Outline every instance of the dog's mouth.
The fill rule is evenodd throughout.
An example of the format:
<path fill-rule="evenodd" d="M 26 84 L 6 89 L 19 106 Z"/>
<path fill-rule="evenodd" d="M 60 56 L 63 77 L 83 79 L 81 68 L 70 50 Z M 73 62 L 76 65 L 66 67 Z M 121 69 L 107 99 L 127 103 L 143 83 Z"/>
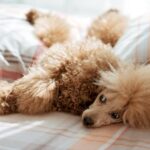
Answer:
<path fill-rule="evenodd" d="M 89 128 L 98 128 L 105 125 L 104 123 L 103 125 L 101 124 L 100 126 L 99 122 L 94 122 L 96 121 L 89 119 L 91 118 L 84 118 L 82 121 L 82 122 L 84 126 L 84 127 Z"/>

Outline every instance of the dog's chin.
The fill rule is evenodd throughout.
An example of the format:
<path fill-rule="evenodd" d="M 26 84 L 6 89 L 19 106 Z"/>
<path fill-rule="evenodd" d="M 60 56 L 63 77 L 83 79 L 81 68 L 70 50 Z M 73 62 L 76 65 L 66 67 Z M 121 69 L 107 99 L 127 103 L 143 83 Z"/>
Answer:
<path fill-rule="evenodd" d="M 97 121 L 96 123 L 95 121 L 93 125 L 85 125 L 84 122 L 82 122 L 84 127 L 89 128 L 99 128 L 107 126 L 114 124 L 117 124 L 121 122 L 121 121 L 109 123 Z"/>
<path fill-rule="evenodd" d="M 87 128 L 96 128 L 96 126 L 94 125 L 85 125 L 83 122 L 83 126 Z"/>
<path fill-rule="evenodd" d="M 105 124 L 101 124 L 98 122 L 96 122 L 92 125 L 85 125 L 84 122 L 82 122 L 83 126 L 87 128 L 99 128 L 103 126 L 105 126 Z"/>

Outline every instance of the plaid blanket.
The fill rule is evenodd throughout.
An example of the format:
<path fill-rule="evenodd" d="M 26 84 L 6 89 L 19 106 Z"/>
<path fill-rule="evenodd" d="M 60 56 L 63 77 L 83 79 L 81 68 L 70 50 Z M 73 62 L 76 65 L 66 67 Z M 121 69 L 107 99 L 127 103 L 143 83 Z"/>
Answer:
<path fill-rule="evenodd" d="M 92 129 L 88 129 L 82 126 L 80 117 L 74 116 L 69 114 L 61 113 L 51 113 L 47 114 L 38 116 L 29 116 L 17 114 L 16 115 L 4 116 L 0 117 L 0 149 L 5 150 L 28 150 L 26 149 L 33 150 L 78 150 L 82 149 L 89 150 L 145 150 L 150 150 L 150 130 L 131 129 L 120 124 L 113 125 L 100 128 Z"/>

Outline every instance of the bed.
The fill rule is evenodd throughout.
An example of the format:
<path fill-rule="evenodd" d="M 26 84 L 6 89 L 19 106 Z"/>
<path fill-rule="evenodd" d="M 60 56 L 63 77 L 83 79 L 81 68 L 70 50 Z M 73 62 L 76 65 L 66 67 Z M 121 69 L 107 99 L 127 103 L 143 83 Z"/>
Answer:
<path fill-rule="evenodd" d="M 80 117 L 64 113 L 52 112 L 54 113 L 50 113 L 42 115 L 29 116 L 20 114 L 15 114 L 4 116 L 0 116 L 0 150 L 61 150 L 78 150 L 82 149 L 89 150 L 150 150 L 150 130 L 142 129 L 133 129 L 125 126 L 121 124 L 116 124 L 99 128 L 91 129 L 85 128 L 82 124 Z M 18 6 L 4 5 L 0 5 L 0 15 L 5 14 L 7 18 L 11 14 L 12 17 L 14 17 L 16 13 L 18 18 L 24 18 L 24 14 L 28 8 L 22 6 Z M 36 48 L 34 50 L 35 53 L 40 46 L 44 49 L 39 41 L 34 42 L 38 43 Z M 22 68 L 18 71 L 22 73 L 26 73 L 26 68 Z M 83 27 L 78 24 L 78 28 L 79 30 Z M 20 77 L 20 76 L 11 79 L 9 80 L 13 80 Z M 3 80 L 3 75 L 1 70 L 1 77 Z"/>

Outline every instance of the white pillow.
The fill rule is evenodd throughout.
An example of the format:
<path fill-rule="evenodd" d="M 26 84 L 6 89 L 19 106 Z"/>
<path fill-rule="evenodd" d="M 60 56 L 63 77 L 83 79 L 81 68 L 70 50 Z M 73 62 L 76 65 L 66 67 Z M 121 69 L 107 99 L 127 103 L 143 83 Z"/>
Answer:
<path fill-rule="evenodd" d="M 34 35 L 33 31 L 33 27 L 23 18 L 9 17 L 7 14 L 7 16 L 0 14 L 0 79 L 13 80 L 20 78 L 22 75 L 27 73 L 29 65 L 30 67 L 34 61 L 40 53 L 44 51 L 44 47 L 37 37 Z"/>
<path fill-rule="evenodd" d="M 120 59 L 121 59 L 128 62 L 133 62 L 139 64 L 145 64 L 149 62 L 150 58 L 150 16 L 144 16 L 140 17 L 131 21 L 125 33 L 124 34 L 117 43 L 115 47 L 114 46 L 114 51 L 116 55 L 120 57 Z"/>

